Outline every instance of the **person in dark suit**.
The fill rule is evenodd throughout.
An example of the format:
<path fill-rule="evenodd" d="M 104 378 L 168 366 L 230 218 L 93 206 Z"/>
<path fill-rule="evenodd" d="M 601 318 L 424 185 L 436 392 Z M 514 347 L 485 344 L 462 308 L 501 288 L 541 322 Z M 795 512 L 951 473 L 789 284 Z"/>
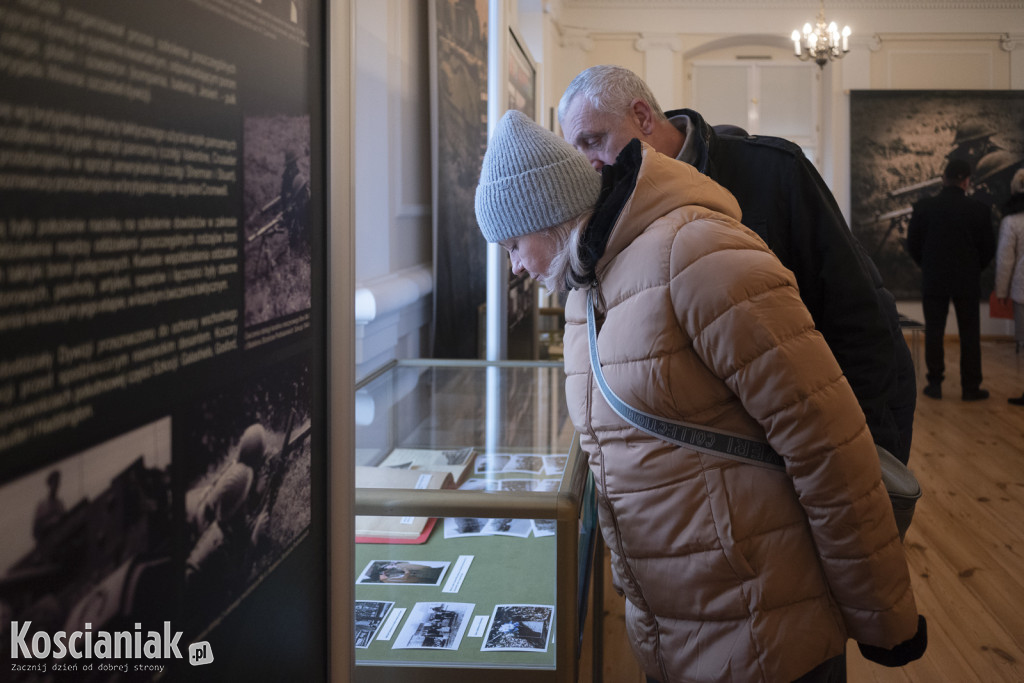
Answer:
<path fill-rule="evenodd" d="M 971 173 L 970 163 L 961 159 L 952 159 L 943 172 L 943 187 L 937 195 L 920 200 L 914 206 L 907 233 L 907 249 L 922 271 L 922 302 L 925 321 L 925 351 L 928 382 L 922 393 L 935 400 L 942 397 L 941 386 L 945 371 L 943 345 L 949 302 L 953 302 L 960 338 L 960 366 L 962 397 L 966 402 L 989 398 L 989 392 L 981 388 L 982 376 L 980 341 L 980 273 L 994 257 L 995 240 L 991 207 L 967 196 Z"/>

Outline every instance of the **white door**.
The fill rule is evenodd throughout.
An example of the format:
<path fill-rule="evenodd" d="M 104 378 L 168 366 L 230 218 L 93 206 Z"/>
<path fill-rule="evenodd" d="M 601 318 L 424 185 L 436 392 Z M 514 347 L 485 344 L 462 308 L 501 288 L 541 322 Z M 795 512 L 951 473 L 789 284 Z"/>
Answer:
<path fill-rule="evenodd" d="M 717 61 L 695 62 L 692 67 L 692 108 L 701 114 L 710 125 L 731 124 L 741 126 L 750 133 L 783 137 L 801 146 L 809 159 L 817 165 L 820 136 L 819 113 L 820 71 L 815 64 L 783 64 L 765 60 L 745 63 Z"/>

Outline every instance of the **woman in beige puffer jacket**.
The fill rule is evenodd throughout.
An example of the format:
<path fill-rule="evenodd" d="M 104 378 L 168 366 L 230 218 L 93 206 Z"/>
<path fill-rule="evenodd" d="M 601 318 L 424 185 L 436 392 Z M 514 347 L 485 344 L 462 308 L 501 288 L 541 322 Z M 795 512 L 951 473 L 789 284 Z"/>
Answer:
<path fill-rule="evenodd" d="M 491 140 L 477 193 L 477 217 L 485 236 L 510 250 L 513 266 L 549 283 L 559 281 L 560 253 L 567 250 L 583 259 L 569 258 L 569 284 L 594 283 L 600 300 L 598 347 L 607 381 L 615 393 L 641 411 L 767 440 L 786 462 L 785 472 L 694 451 L 656 439 L 626 424 L 605 402 L 590 370 L 586 326 L 586 291 L 571 291 L 566 308 L 565 361 L 570 416 L 580 434 L 597 485 L 601 528 L 612 557 L 614 584 L 626 597 L 626 623 L 634 652 L 648 676 L 664 681 L 792 681 L 844 653 L 847 639 L 886 649 L 923 641 L 904 553 L 880 473 L 878 457 L 857 401 L 800 299 L 793 277 L 755 234 L 741 225 L 739 208 L 731 194 L 704 175 L 634 140 L 605 172 L 600 203 L 584 231 L 570 228 L 569 247 L 561 236 L 573 222 L 576 190 L 590 181 L 567 172 L 556 143 L 545 138 L 542 152 L 522 143 L 509 155 L 506 141 L 552 134 L 526 121 L 503 127 L 504 118 Z M 569 206 L 562 216 L 548 215 L 552 203 Z M 522 205 L 547 199 L 532 215 Z M 557 256 L 544 260 L 543 244 Z"/>

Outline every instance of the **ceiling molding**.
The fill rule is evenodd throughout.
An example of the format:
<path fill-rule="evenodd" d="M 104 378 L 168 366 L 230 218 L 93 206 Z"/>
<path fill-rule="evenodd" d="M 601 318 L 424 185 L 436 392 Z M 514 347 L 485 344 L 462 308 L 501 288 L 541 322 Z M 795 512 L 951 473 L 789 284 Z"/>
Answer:
<path fill-rule="evenodd" d="M 710 9 L 734 10 L 775 9 L 816 9 L 813 2 L 806 0 L 561 0 L 561 6 L 565 9 L 579 10 L 592 9 L 627 9 L 631 10 L 656 9 L 705 10 Z M 994 10 L 1012 10 L 1021 8 L 1021 0 L 829 0 L 827 10 Z"/>

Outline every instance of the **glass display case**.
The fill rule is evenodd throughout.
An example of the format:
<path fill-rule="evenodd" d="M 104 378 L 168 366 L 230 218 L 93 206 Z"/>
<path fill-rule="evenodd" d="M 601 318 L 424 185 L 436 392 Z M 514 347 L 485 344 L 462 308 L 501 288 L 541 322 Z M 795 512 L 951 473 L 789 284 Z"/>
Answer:
<path fill-rule="evenodd" d="M 415 360 L 394 362 L 356 385 L 356 416 L 355 677 L 357 681 L 513 681 L 576 681 L 597 528 L 592 481 L 566 410 L 561 363 Z"/>

